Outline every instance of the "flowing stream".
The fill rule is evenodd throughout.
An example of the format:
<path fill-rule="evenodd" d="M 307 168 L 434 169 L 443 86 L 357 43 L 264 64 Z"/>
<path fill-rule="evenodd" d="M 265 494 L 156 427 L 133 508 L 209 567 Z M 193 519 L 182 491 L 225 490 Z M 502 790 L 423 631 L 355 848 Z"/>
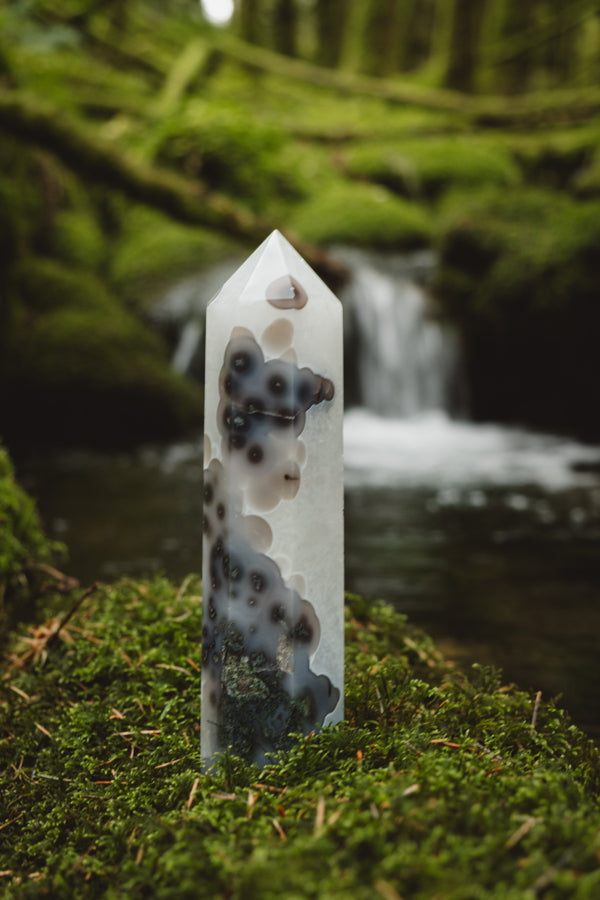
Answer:
<path fill-rule="evenodd" d="M 472 424 L 467 421 L 468 399 L 461 375 L 459 344 L 438 318 L 428 290 L 434 261 L 428 253 L 394 258 L 338 249 L 355 274 L 345 293 L 347 411 L 345 419 L 346 519 L 346 589 L 385 600 L 426 628 L 450 656 L 466 666 L 476 663 L 503 667 L 506 679 L 548 697 L 560 694 L 575 720 L 600 737 L 600 687 L 598 676 L 600 617 L 600 447 L 589 447 L 564 437 L 532 433 L 526 429 Z M 201 437 L 193 441 L 109 456 L 78 452 L 26 460 L 18 467 L 22 480 L 37 498 L 50 532 L 70 544 L 71 570 L 85 581 L 160 570 L 177 579 L 201 570 Z M 203 309 L 239 261 L 231 261 L 200 277 L 177 284 L 156 308 L 156 317 L 178 335 L 172 363 L 178 370 L 200 375 L 203 365 Z"/>

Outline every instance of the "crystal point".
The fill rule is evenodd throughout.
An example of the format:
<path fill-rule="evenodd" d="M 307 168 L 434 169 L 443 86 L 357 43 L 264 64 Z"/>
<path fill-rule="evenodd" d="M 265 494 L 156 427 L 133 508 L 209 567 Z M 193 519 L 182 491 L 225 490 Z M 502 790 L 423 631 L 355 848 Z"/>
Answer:
<path fill-rule="evenodd" d="M 259 764 L 290 745 L 289 733 L 310 732 L 340 720 L 343 714 L 343 656 L 342 309 L 335 296 L 278 230 L 273 232 L 229 279 L 207 309 L 206 338 L 202 697 L 202 758 L 207 762 L 225 748 Z"/>

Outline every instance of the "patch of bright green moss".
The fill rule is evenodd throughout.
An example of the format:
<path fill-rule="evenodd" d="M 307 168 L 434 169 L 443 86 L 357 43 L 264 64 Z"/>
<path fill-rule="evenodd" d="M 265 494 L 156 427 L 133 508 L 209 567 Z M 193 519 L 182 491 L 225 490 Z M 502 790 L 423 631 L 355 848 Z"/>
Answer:
<path fill-rule="evenodd" d="M 376 185 L 348 184 L 333 178 L 329 185 L 314 193 L 310 200 L 294 208 L 290 214 L 290 226 L 308 239 L 318 243 L 326 244 L 340 242 L 400 249 L 422 246 L 431 241 L 432 225 L 428 213 L 422 208 Z"/>
<path fill-rule="evenodd" d="M 199 582 L 191 576 L 178 589 L 160 578 L 145 584 L 127 580 L 93 590 L 50 647 L 44 647 L 38 631 L 37 656 L 16 636 L 0 682 L 0 782 L 5 810 L 0 837 L 4 897 L 35 898 L 49 895 L 177 898 L 309 897 L 313 898 L 432 897 L 528 900 L 532 897 L 592 899 L 598 887 L 600 761 L 597 748 L 551 703 L 535 708 L 534 697 L 501 683 L 496 672 L 475 668 L 467 678 L 442 659 L 429 640 L 388 607 L 348 597 L 346 625 L 346 720 L 317 736 L 302 739 L 262 771 L 226 753 L 218 770 L 201 772 L 199 754 L 201 607 Z M 47 615 L 57 614 L 57 601 L 48 604 Z"/>

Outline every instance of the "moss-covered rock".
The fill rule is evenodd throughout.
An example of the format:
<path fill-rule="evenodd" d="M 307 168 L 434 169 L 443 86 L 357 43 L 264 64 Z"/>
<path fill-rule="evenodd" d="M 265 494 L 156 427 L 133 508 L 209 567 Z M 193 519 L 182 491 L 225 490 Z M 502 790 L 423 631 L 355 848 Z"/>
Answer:
<path fill-rule="evenodd" d="M 20 213 L 17 185 L 7 179 L 1 179 L 0 184 L 0 260 L 4 266 L 11 261 L 21 253 L 24 245 L 26 226 L 24 218 Z"/>
<path fill-rule="evenodd" d="M 537 185 L 552 189 L 570 189 L 577 192 L 579 184 L 585 181 L 597 151 L 600 132 L 598 126 L 592 120 L 589 125 L 574 129 L 558 129 L 536 133 L 513 135 L 505 138 L 505 143 L 519 166 L 526 182 L 531 185 Z"/>
<path fill-rule="evenodd" d="M 238 252 L 238 246 L 233 240 L 201 228 L 187 226 L 171 221 L 167 217 L 147 208 L 137 206 L 122 210 L 118 240 L 114 246 L 108 276 L 111 285 L 130 305 L 143 310 L 154 304 L 166 288 L 186 275 L 195 273 L 213 264 L 233 251 Z"/>
<path fill-rule="evenodd" d="M 0 260 L 4 274 L 14 260 L 24 254 L 44 229 L 51 216 L 55 182 L 51 172 L 51 166 L 41 153 L 25 152 L 16 142 L 3 138 L 0 142 Z"/>
<path fill-rule="evenodd" d="M 327 244 L 341 242 L 386 248 L 405 249 L 423 246 L 430 242 L 432 234 L 432 224 L 428 211 L 405 199 L 396 196 L 379 185 L 357 184 L 346 183 L 334 177 L 329 184 L 313 194 L 310 200 L 294 208 L 290 214 L 290 226 L 308 239 L 318 243 Z"/>
<path fill-rule="evenodd" d="M 5 437 L 13 444 L 33 442 L 37 444 L 90 443 L 102 446 L 113 446 L 139 440 L 171 436 L 200 421 L 202 406 L 200 389 L 171 372 L 162 340 L 133 315 L 91 275 L 66 269 L 51 260 L 27 258 L 15 270 L 14 281 L 18 302 L 2 371 L 3 390 L 0 402 Z"/>
<path fill-rule="evenodd" d="M 32 610 L 32 602 L 44 583 L 48 583 L 48 566 L 66 554 L 63 545 L 48 540 L 41 527 L 35 503 L 16 482 L 13 467 L 6 449 L 0 444 L 0 637 L 5 638 L 7 625 Z"/>
<path fill-rule="evenodd" d="M 66 264 L 95 273 L 100 272 L 107 255 L 107 240 L 97 220 L 89 211 L 78 209 L 64 209 L 59 212 L 53 224 L 52 234 L 48 243 L 54 257 Z"/>
<path fill-rule="evenodd" d="M 597 146 L 587 159 L 586 165 L 577 172 L 572 181 L 571 186 L 578 196 L 589 198 L 593 197 L 596 198 L 600 197 L 600 151 Z"/>
<path fill-rule="evenodd" d="M 444 137 L 427 136 L 419 139 L 404 138 L 393 141 L 360 142 L 345 151 L 342 158 L 345 171 L 352 177 L 365 178 L 380 184 L 403 196 L 433 200 L 449 187 L 469 189 L 492 185 L 510 186 L 520 182 L 519 168 L 501 141 L 469 135 L 451 135 Z"/>
<path fill-rule="evenodd" d="M 3 891 L 7 900 L 47 896 L 155 898 L 337 898 L 372 900 L 373 896 L 460 900 L 523 900 L 542 895 L 553 900 L 591 900 L 598 892 L 600 758 L 598 749 L 554 706 L 501 683 L 497 673 L 476 667 L 467 678 L 443 660 L 429 640 L 388 607 L 348 597 L 346 625 L 346 721 L 298 742 L 261 771 L 227 754 L 216 771 L 201 772 L 198 741 L 201 616 L 200 584 L 193 576 L 177 588 L 160 578 L 150 583 L 122 581 L 89 594 L 50 647 L 40 627 L 13 639 L 0 690 L 0 788 L 5 812 L 0 833 Z M 46 615 L 57 614 L 57 601 L 49 602 Z"/>
<path fill-rule="evenodd" d="M 303 195 L 306 186 L 303 182 L 296 167 L 286 164 L 286 132 L 273 121 L 252 115 L 246 105 L 223 97 L 218 105 L 194 98 L 174 115 L 165 117 L 153 131 L 149 144 L 156 159 L 207 183 L 211 189 L 225 192 L 243 200 L 254 209 L 262 210 L 271 195 L 283 195 L 293 199 Z"/>
<path fill-rule="evenodd" d="M 527 423 L 542 427 L 571 431 L 592 439 L 600 439 L 600 424 L 590 412 L 593 394 L 600 377 L 600 363 L 597 350 L 600 340 L 600 312 L 597 249 L 600 244 L 600 203 L 574 201 L 565 195 L 538 189 L 484 196 L 472 202 L 463 197 L 461 210 L 455 205 L 441 241 L 438 292 L 445 310 L 458 325 L 464 340 L 473 413 L 476 418 Z"/>

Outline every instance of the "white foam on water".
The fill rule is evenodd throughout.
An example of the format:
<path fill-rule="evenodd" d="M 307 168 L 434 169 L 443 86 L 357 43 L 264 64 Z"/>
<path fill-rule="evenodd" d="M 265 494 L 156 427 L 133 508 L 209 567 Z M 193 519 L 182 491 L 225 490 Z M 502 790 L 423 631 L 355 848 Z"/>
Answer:
<path fill-rule="evenodd" d="M 344 422 L 344 449 L 346 486 L 377 485 L 447 487 L 538 485 L 548 490 L 561 490 L 573 486 L 598 485 L 598 471 L 576 471 L 575 465 L 600 465 L 600 447 L 584 445 L 566 437 L 533 432 L 526 429 L 471 423 L 452 420 L 443 412 L 431 412 L 405 419 L 385 418 L 361 408 L 347 411 Z"/>

